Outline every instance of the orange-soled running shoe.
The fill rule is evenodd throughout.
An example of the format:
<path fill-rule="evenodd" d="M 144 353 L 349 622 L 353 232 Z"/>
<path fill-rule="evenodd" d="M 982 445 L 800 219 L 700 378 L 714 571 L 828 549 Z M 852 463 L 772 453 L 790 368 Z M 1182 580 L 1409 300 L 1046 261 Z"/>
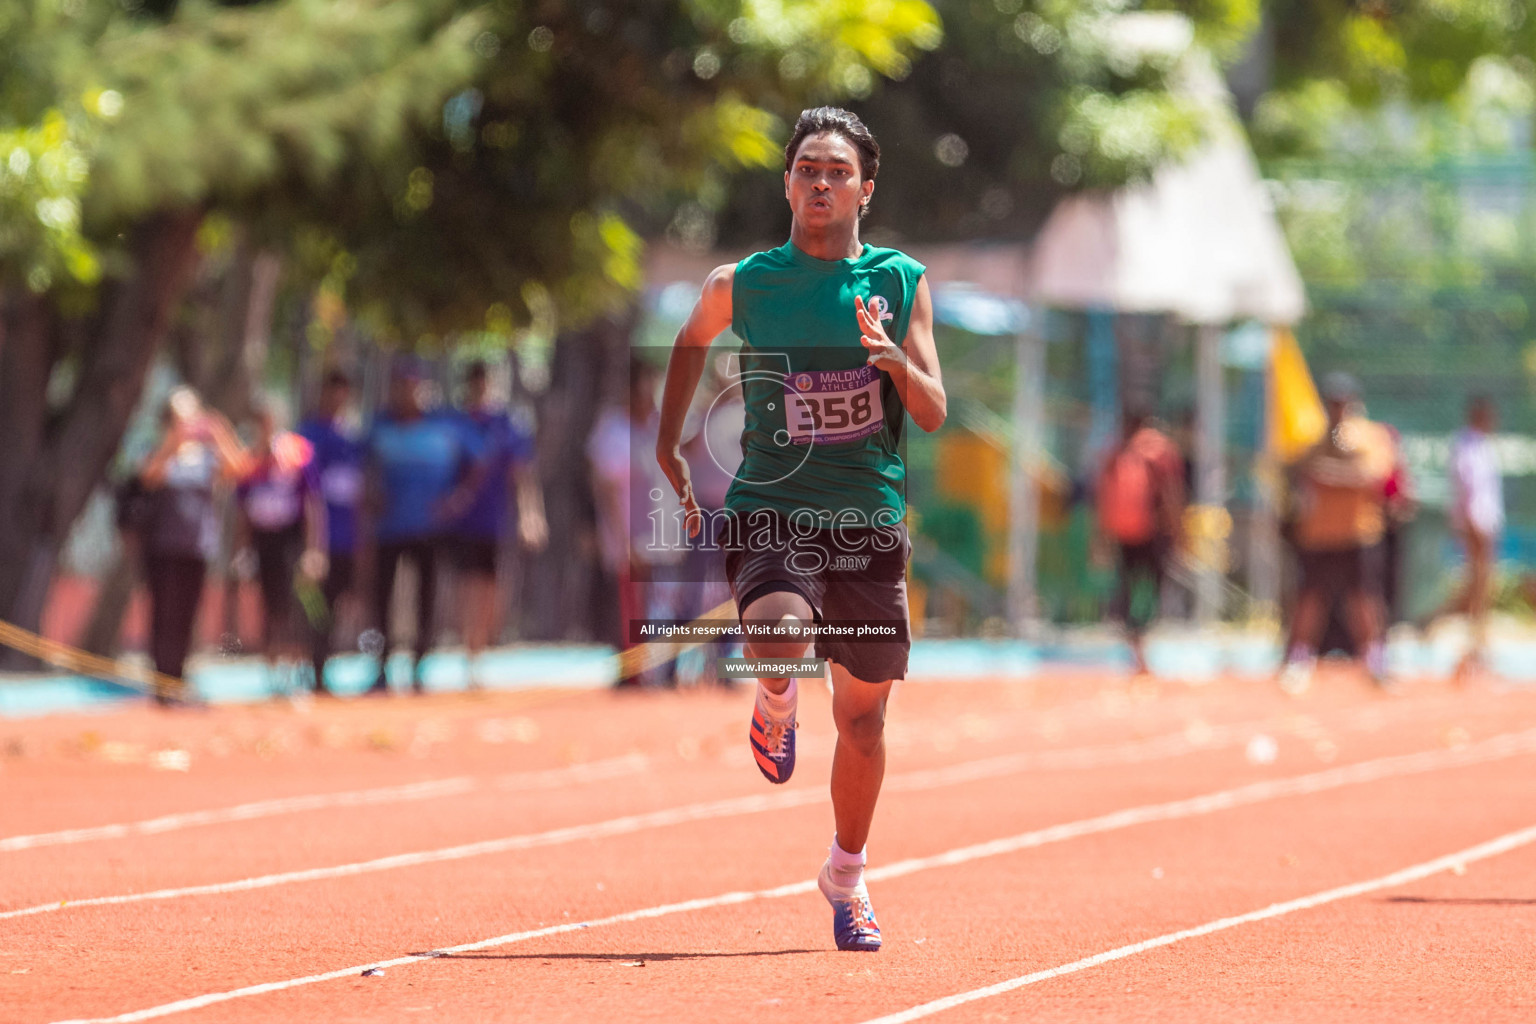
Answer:
<path fill-rule="evenodd" d="M 749 734 L 749 740 L 754 758 L 762 774 L 772 783 L 781 784 L 789 781 L 795 766 L 795 731 L 798 726 L 792 710 L 787 717 L 775 718 L 763 705 L 760 687 L 759 696 L 755 703 Z"/>

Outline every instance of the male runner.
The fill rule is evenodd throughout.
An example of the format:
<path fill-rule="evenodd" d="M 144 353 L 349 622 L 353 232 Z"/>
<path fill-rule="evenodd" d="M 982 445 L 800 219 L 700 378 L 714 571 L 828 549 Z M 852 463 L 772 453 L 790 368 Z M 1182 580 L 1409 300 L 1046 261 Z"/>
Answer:
<path fill-rule="evenodd" d="M 873 193 L 880 149 L 866 126 L 848 111 L 826 107 L 803 111 L 786 148 L 785 194 L 794 217 L 788 243 L 713 271 L 674 345 L 665 389 L 657 455 L 685 510 L 691 537 L 699 532 L 702 518 L 680 447 L 684 420 L 714 338 L 729 327 L 743 340 L 741 363 L 775 368 L 773 374 L 744 374 L 744 458 L 725 500 L 735 543 L 727 543 L 726 573 L 745 629 L 838 621 L 900 627 L 890 639 L 864 643 L 818 634 L 814 651 L 831 662 L 834 718 L 838 734 L 830 780 L 837 831 L 817 883 L 834 909 L 834 935 L 838 949 L 876 951 L 882 942 L 863 879 L 866 840 L 884 771 L 883 714 L 893 680 L 904 677 L 908 659 L 904 466 L 898 448 L 906 412 L 927 432 L 943 423 L 947 410 L 932 334 L 932 306 L 923 266 L 901 252 L 861 244 L 858 228 Z M 785 783 L 794 769 L 797 692 L 794 678 L 761 678 L 749 738 L 760 769 L 770 782 Z M 748 657 L 802 658 L 808 644 L 781 629 L 775 638 L 751 640 Z"/>

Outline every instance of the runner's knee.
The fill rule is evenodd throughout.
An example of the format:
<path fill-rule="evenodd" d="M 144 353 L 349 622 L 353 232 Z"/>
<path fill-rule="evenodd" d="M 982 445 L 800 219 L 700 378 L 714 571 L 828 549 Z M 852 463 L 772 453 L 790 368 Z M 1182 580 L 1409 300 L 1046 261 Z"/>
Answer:
<path fill-rule="evenodd" d="M 834 718 L 840 741 L 846 743 L 862 756 L 872 756 L 878 749 L 883 739 L 884 709 L 883 702 L 872 707 L 855 711 L 834 707 Z"/>
<path fill-rule="evenodd" d="M 804 657 L 810 642 L 804 631 L 808 621 L 790 612 L 771 619 L 762 618 L 744 619 L 744 624 L 773 627 L 778 627 L 772 637 L 754 637 L 745 644 L 749 656 L 755 658 L 778 659 L 795 659 Z M 753 609 L 757 608 L 758 603 L 754 603 Z"/>

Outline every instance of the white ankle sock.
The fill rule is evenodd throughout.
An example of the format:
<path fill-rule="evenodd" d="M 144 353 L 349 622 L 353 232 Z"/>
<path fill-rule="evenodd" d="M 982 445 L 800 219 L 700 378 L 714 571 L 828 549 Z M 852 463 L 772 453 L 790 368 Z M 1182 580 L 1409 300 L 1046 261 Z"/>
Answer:
<path fill-rule="evenodd" d="M 832 882 L 840 887 L 850 889 L 857 887 L 861 883 L 866 859 L 866 850 L 862 848 L 856 853 L 850 853 L 841 848 L 835 835 L 829 853 L 829 874 Z"/>
<path fill-rule="evenodd" d="M 759 681 L 758 688 L 758 698 L 769 713 L 778 719 L 793 715 L 797 706 L 797 679 L 791 678 L 787 689 L 781 694 L 775 694 L 768 690 Z"/>

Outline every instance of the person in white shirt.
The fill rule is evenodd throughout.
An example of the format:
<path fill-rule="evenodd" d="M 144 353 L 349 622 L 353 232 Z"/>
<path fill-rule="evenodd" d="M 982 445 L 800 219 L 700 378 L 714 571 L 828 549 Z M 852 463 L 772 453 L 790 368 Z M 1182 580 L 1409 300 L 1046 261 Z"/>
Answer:
<path fill-rule="evenodd" d="M 1439 614 L 1465 613 L 1470 620 L 1471 646 L 1455 675 L 1460 682 L 1472 668 L 1482 663 L 1486 637 L 1486 618 L 1491 598 L 1493 561 L 1504 524 L 1504 507 L 1502 481 L 1492 435 L 1496 426 L 1496 408 L 1488 396 L 1474 396 L 1468 402 L 1466 426 L 1456 435 L 1451 448 L 1449 470 L 1451 490 L 1450 522 L 1466 551 L 1468 571 L 1463 591 Z"/>
<path fill-rule="evenodd" d="M 616 579 L 623 650 L 635 646 L 634 631 L 640 621 L 675 619 L 679 593 L 677 564 L 687 551 L 662 526 L 673 507 L 663 499 L 668 483 L 653 457 L 658 425 L 656 402 L 657 370 L 636 356 L 629 365 L 626 405 L 611 405 L 600 412 L 588 439 L 586 450 L 596 507 L 597 548 L 604 569 Z M 619 679 L 619 686 L 670 685 L 674 679 L 671 661 L 652 669 Z"/>

